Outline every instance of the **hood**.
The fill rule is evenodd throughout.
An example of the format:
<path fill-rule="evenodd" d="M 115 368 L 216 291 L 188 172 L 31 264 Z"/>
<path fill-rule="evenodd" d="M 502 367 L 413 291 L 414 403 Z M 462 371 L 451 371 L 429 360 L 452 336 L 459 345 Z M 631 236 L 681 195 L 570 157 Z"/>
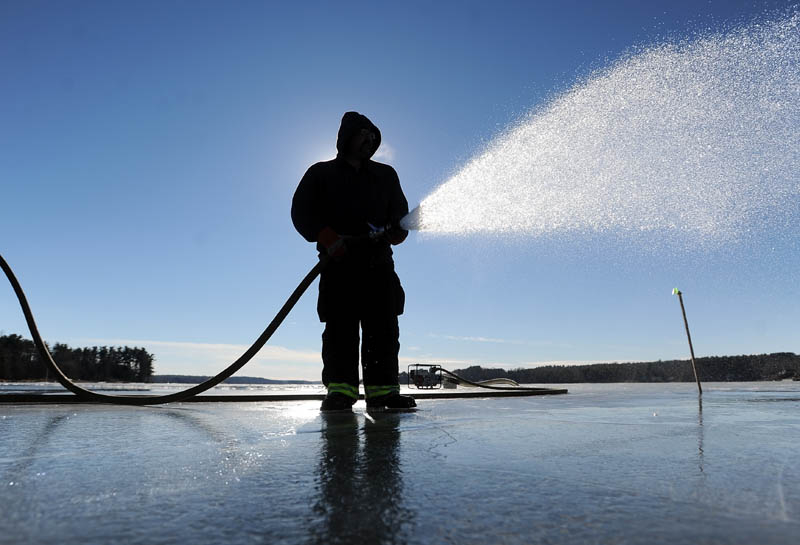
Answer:
<path fill-rule="evenodd" d="M 347 145 L 355 134 L 363 128 L 369 129 L 375 133 L 376 137 L 375 142 L 375 146 L 370 156 L 374 155 L 381 143 L 381 134 L 379 129 L 365 116 L 357 112 L 351 111 L 343 115 L 338 134 L 336 147 L 340 156 L 345 150 Z"/>

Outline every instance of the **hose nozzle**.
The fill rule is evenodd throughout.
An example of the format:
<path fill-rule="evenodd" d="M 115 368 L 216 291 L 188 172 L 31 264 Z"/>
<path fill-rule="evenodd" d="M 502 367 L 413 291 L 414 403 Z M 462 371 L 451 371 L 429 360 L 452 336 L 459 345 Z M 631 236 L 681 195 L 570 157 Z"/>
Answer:
<path fill-rule="evenodd" d="M 422 230 L 422 218 L 421 205 L 415 208 L 404 217 L 399 222 L 401 228 L 407 230 Z"/>

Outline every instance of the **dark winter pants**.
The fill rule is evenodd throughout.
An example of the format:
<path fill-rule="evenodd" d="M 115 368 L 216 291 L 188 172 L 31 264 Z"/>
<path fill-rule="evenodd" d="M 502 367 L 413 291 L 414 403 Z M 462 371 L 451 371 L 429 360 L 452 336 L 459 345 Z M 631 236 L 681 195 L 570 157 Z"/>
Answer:
<path fill-rule="evenodd" d="M 359 370 L 359 341 L 361 344 L 360 357 L 366 396 L 373 397 L 399 392 L 398 377 L 399 329 L 397 315 L 402 313 L 404 304 L 404 294 L 393 268 L 359 268 L 351 266 L 335 264 L 323 272 L 320 282 L 320 295 L 318 308 L 321 320 L 326 323 L 322 338 L 323 382 L 328 388 L 329 393 L 340 393 L 352 398 L 358 398 Z"/>
<path fill-rule="evenodd" d="M 334 319 L 327 322 L 322 337 L 323 383 L 332 391 L 352 396 L 353 389 L 357 392 L 359 381 L 359 324 L 363 337 L 361 344 L 361 366 L 363 370 L 364 387 L 368 397 L 383 395 L 399 391 L 398 384 L 398 374 L 399 330 L 397 317 L 392 315 L 381 319 L 365 319 L 360 321 L 355 318 Z"/>

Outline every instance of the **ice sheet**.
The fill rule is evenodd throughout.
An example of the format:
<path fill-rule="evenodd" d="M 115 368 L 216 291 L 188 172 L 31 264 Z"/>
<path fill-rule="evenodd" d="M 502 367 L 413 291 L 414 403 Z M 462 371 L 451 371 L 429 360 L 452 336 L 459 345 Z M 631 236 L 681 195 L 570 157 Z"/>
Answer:
<path fill-rule="evenodd" d="M 205 543 L 793 543 L 800 530 L 800 382 L 705 384 L 701 404 L 693 384 L 569 385 L 568 396 L 420 401 L 420 411 L 403 414 L 367 414 L 361 401 L 353 415 L 321 416 L 316 402 L 174 404 L 155 408 L 84 405 L 0 405 L 0 543 L 174 543 L 180 540 Z"/>

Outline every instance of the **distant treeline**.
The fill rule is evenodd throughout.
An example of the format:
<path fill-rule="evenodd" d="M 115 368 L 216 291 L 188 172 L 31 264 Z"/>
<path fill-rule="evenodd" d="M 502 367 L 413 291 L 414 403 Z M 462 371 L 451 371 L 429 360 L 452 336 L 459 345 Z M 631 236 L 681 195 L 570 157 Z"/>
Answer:
<path fill-rule="evenodd" d="M 473 382 L 495 378 L 509 378 L 520 383 L 534 384 L 551 383 L 601 383 L 624 382 L 694 382 L 694 376 L 690 360 L 671 360 L 665 361 L 626 363 L 611 363 L 580 365 L 554 365 L 525 369 L 508 370 L 476 366 L 452 371 L 456 374 Z M 712 382 L 779 380 L 800 376 L 800 356 L 793 353 L 785 352 L 772 354 L 702 357 L 695 359 L 700 380 Z M 406 372 L 401 375 L 401 384 L 406 384 Z"/>
<path fill-rule="evenodd" d="M 152 376 L 154 357 L 143 348 L 111 347 L 71 348 L 67 344 L 58 343 L 49 348 L 53 358 L 65 374 L 72 380 L 148 382 Z M 33 342 L 18 335 L 0 335 L 0 380 L 40 380 L 53 379 L 52 374 L 41 360 Z"/>

